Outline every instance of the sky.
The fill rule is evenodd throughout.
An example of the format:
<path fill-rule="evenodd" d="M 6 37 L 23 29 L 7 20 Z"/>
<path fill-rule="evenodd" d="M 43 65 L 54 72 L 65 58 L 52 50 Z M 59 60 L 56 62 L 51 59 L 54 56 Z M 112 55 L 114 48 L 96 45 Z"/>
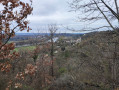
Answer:
<path fill-rule="evenodd" d="M 28 17 L 28 20 L 30 20 L 30 25 L 33 30 L 30 32 L 37 32 L 37 30 L 43 29 L 46 29 L 49 24 L 57 24 L 57 27 L 58 25 L 60 31 L 58 32 L 69 32 L 71 31 L 67 31 L 66 28 L 66 27 L 70 27 L 68 26 L 73 27 L 71 26 L 76 27 L 80 25 L 77 23 L 76 22 L 76 14 L 73 12 L 69 12 L 70 10 L 68 2 L 72 1 L 70 0 L 33 0 L 33 14 Z M 44 31 L 46 32 L 46 30 L 43 30 L 43 31 L 41 30 L 43 32 Z"/>
<path fill-rule="evenodd" d="M 81 33 L 82 33 L 82 30 L 81 29 L 85 27 L 87 28 L 88 27 L 96 27 L 101 25 L 105 25 L 107 22 L 105 20 L 101 21 L 98 22 L 93 24 L 92 26 L 84 22 L 79 22 L 77 17 L 78 17 L 79 12 L 68 12 L 72 9 L 70 8 L 68 3 L 72 2 L 74 0 L 33 0 L 33 11 L 32 16 L 31 14 L 28 18 L 29 21 L 30 19 L 30 26 L 32 29 L 33 30 L 29 32 L 33 33 L 32 32 L 36 33 L 40 31 L 40 32 L 45 33 L 43 32 L 48 32 L 48 29 L 47 28 L 49 24 L 58 24 L 56 25 L 60 28 L 59 29 L 58 33 L 65 33 L 69 32 L 73 33 L 72 31 L 68 30 L 67 31 L 67 26 L 68 28 L 72 28 L 80 31 L 78 32 Z"/>
<path fill-rule="evenodd" d="M 81 29 L 85 27 L 87 28 L 90 27 L 96 27 L 102 25 L 100 26 L 107 24 L 107 22 L 105 20 L 101 21 L 98 22 L 93 24 L 94 25 L 90 25 L 84 22 L 79 22 L 77 17 L 79 16 L 77 15 L 81 13 L 79 12 L 68 12 L 72 9 L 70 8 L 68 3 L 72 2 L 74 0 L 33 0 L 32 7 L 33 7 L 33 11 L 31 15 L 27 18 L 30 22 L 29 26 L 33 29 L 29 32 L 32 33 L 36 33 L 40 32 L 43 33 L 48 32 L 48 25 L 52 24 L 56 24 L 57 25 L 59 30 L 58 29 L 58 33 L 75 33 L 77 32 L 73 32 L 69 30 L 67 30 L 67 27 L 73 29 L 79 30 L 79 33 L 83 33 Z M 28 2 L 28 0 L 21 0 L 24 1 Z M 24 34 L 27 31 L 23 31 Z M 1 7 L 0 9 L 1 11 Z"/>
<path fill-rule="evenodd" d="M 33 10 L 32 14 L 27 17 L 27 20 L 30 21 L 30 25 L 29 23 L 30 28 L 31 28 L 33 29 L 29 32 L 32 33 L 36 33 L 40 31 L 41 33 L 48 32 L 48 25 L 52 24 L 56 24 L 58 27 L 58 33 L 62 33 L 73 32 L 66 29 L 68 27 L 74 28 L 78 28 L 78 29 L 82 27 L 84 25 L 81 23 L 77 22 L 77 16 L 76 12 L 68 12 L 72 9 L 70 8 L 68 3 L 72 1 L 73 0 L 32 0 L 33 2 L 32 4 Z M 20 31 L 17 33 L 25 33 L 28 31 L 24 31 L 20 32 Z M 22 0 L 20 1 L 27 2 L 28 2 L 28 0 Z M 2 8 L 4 7 L 0 8 L 0 10 L 4 9 Z M 1 7 L 1 3 L 0 5 Z"/>

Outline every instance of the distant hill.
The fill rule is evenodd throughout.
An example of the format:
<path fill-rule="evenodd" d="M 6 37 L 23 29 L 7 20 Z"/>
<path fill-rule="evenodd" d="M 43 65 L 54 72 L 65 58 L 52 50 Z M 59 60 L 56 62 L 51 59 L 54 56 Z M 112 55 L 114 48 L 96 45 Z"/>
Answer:
<path fill-rule="evenodd" d="M 29 35 L 27 36 L 32 35 L 50 35 L 50 33 L 16 33 L 16 36 L 21 35 Z M 83 35 L 85 33 L 55 33 L 55 35 L 62 35 L 66 36 L 77 35 Z"/>
<path fill-rule="evenodd" d="M 16 36 L 10 39 L 10 41 L 14 41 L 27 40 L 30 38 L 35 38 L 37 36 L 35 35 L 47 36 L 45 35 L 49 36 L 51 34 L 49 33 L 16 33 Z M 58 37 L 60 36 L 71 37 L 80 37 L 84 35 L 83 33 L 55 33 L 54 35 Z"/>

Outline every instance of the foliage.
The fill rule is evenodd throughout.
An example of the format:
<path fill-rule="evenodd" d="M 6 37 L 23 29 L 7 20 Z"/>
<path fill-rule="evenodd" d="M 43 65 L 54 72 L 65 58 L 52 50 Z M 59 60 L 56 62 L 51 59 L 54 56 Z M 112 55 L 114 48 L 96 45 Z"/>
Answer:
<path fill-rule="evenodd" d="M 4 8 L 0 13 L 1 13 L 0 18 L 0 28 L 1 26 L 0 33 L 1 33 L 0 36 L 0 60 L 5 62 L 3 63 L 6 63 L 6 58 L 7 60 L 7 63 L 10 64 L 10 61 L 8 61 L 15 58 L 12 58 L 19 55 L 15 52 L 11 52 L 13 53 L 10 52 L 16 47 L 14 47 L 14 43 L 11 43 L 7 44 L 10 38 L 15 36 L 15 32 L 18 27 L 20 31 L 25 30 L 23 29 L 27 29 L 28 32 L 30 29 L 28 25 L 27 26 L 28 22 L 28 21 L 25 20 L 28 15 L 31 14 L 32 8 L 28 3 L 25 3 L 19 0 L 11 0 L 5 1 L 7 0 L 1 0 L 0 2 Z M 15 24 L 16 26 L 14 27 L 10 25 Z M 1 63 L 2 67 L 5 67 L 2 65 Z M 19 12 L 17 10 L 18 8 Z"/>
<path fill-rule="evenodd" d="M 58 72 L 62 74 L 67 72 L 66 68 L 60 68 Z"/>
<path fill-rule="evenodd" d="M 68 58 L 70 55 L 70 53 L 67 49 L 64 53 L 65 58 Z"/>
<path fill-rule="evenodd" d="M 28 25 L 29 22 L 26 19 L 28 15 L 30 15 L 33 9 L 29 3 L 24 3 L 23 1 L 19 0 L 0 0 L 0 2 L 2 10 L 0 12 L 0 68 L 2 75 L 7 74 L 7 75 L 4 76 L 6 77 L 9 82 L 11 78 L 7 78 L 8 73 L 10 73 L 13 66 L 11 65 L 15 65 L 12 63 L 16 62 L 15 59 L 19 57 L 19 54 L 15 51 L 13 51 L 15 47 L 14 43 L 8 43 L 9 39 L 15 36 L 15 32 L 19 30 L 19 31 L 23 31 L 23 30 L 27 29 L 27 31 L 31 30 L 29 26 Z M 8 81 L 8 88 L 10 88 L 12 83 L 11 82 L 9 83 Z M 13 84 L 15 85 L 22 86 L 19 84 Z M 29 1 L 33 2 L 31 0 Z M 3 89 L 5 90 L 5 88 Z"/>

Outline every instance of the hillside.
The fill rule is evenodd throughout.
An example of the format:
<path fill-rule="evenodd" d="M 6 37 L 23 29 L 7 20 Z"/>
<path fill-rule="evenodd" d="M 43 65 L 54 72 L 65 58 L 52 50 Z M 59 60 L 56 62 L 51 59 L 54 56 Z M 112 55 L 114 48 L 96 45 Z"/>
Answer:
<path fill-rule="evenodd" d="M 113 85 L 118 85 L 119 70 L 118 71 L 119 64 L 119 60 L 118 62 L 119 56 L 119 39 L 118 30 L 114 31 L 104 31 L 92 33 L 88 33 L 80 37 L 79 35 L 78 37 L 72 36 L 57 36 L 59 37 L 57 41 L 53 43 L 53 49 L 52 46 L 52 42 L 41 42 L 45 44 L 38 44 L 26 46 L 17 47 L 14 51 L 18 52 L 20 56 L 14 61 L 10 63 L 12 64 L 12 65 L 10 74 L 13 76 L 17 74 L 18 71 L 22 71 L 27 70 L 23 68 L 32 69 L 33 69 L 33 72 L 29 70 L 29 75 L 24 76 L 25 80 L 23 81 L 25 84 L 19 90 L 49 90 L 111 90 L 115 86 Z M 2 86 L 3 84 L 6 85 L 6 83 L 5 79 L 8 80 L 8 77 L 1 74 L 0 82 L 1 80 L 0 87 L 1 90 L 6 86 Z M 78 42 L 77 42 L 80 38 L 81 40 L 82 41 Z M 39 41 L 40 43 L 40 39 L 39 37 Z M 53 51 L 53 55 L 51 54 Z M 15 79 L 12 80 L 15 81 Z"/>
<path fill-rule="evenodd" d="M 77 44 L 74 46 L 66 46 L 67 49 L 63 52 L 58 53 L 58 55 L 56 55 L 56 65 L 59 69 L 61 74 L 55 82 L 55 85 L 52 87 L 56 89 L 52 89 L 50 90 L 55 90 L 57 89 L 62 90 L 111 90 L 112 87 L 113 89 L 113 83 L 115 79 L 116 84 L 118 84 L 118 76 L 119 72 L 118 68 L 119 64 L 118 58 L 119 52 L 119 47 L 118 42 L 119 38 L 118 34 L 114 31 L 101 31 L 103 32 L 89 33 L 82 37 L 83 39 L 81 43 Z M 116 76 L 116 80 L 115 78 Z"/>

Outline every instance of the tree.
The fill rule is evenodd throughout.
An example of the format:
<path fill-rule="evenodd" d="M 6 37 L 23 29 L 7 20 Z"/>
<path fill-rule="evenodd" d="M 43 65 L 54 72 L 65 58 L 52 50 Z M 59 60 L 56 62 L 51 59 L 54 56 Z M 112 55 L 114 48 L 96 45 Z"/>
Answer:
<path fill-rule="evenodd" d="M 58 29 L 57 25 L 56 24 L 52 24 L 48 26 L 48 27 L 50 34 L 51 47 L 51 52 L 50 53 L 52 65 L 51 66 L 51 74 L 53 78 L 54 75 L 54 69 L 53 68 L 54 64 L 53 66 L 54 58 L 54 38 L 55 34 Z"/>
<path fill-rule="evenodd" d="M 28 25 L 29 22 L 26 19 L 28 15 L 30 15 L 33 9 L 31 6 L 32 2 L 31 0 L 30 1 L 29 3 L 24 3 L 23 1 L 19 0 L 0 0 L 0 8 L 1 6 L 0 13 L 0 69 L 1 77 L 2 75 L 5 79 L 6 77 L 6 81 L 1 84 L 4 84 L 8 86 L 8 87 L 7 90 L 9 90 L 8 88 L 11 87 L 12 82 L 10 81 L 13 80 L 14 82 L 14 79 L 10 79 L 15 75 L 10 75 L 11 66 L 12 67 L 14 72 L 15 67 L 16 66 L 14 66 L 17 61 L 17 59 L 15 62 L 15 59 L 20 55 L 17 52 L 13 51 L 15 47 L 15 44 L 13 43 L 8 43 L 11 38 L 15 36 L 15 32 L 20 31 L 27 30 L 27 31 L 31 30 L 29 26 Z M 0 89 L 5 90 L 6 87 L 0 87 Z M 7 75 L 3 75 L 5 74 L 7 73 Z"/>
<path fill-rule="evenodd" d="M 22 31 L 26 29 L 27 29 L 28 32 L 30 29 L 30 27 L 28 25 L 29 22 L 26 19 L 28 15 L 30 15 L 33 9 L 29 3 L 24 3 L 23 1 L 19 0 L 0 0 L 0 7 L 3 8 L 0 12 L 0 65 L 1 71 L 9 71 L 8 67 L 9 69 L 11 66 L 10 62 L 11 62 L 10 60 L 15 58 L 15 57 L 19 55 L 15 52 L 11 52 L 15 47 L 14 43 L 9 43 L 8 45 L 8 41 L 11 40 L 9 39 L 15 36 L 15 32 L 18 31 Z M 31 3 L 33 2 L 31 1 L 30 1 Z"/>
<path fill-rule="evenodd" d="M 79 17 L 80 22 L 81 21 L 85 21 L 84 22 L 86 21 L 90 23 L 91 24 L 92 24 L 100 20 L 106 20 L 108 24 L 108 25 L 101 26 L 94 28 L 89 28 L 91 29 L 84 28 L 83 31 L 92 30 L 98 30 L 108 28 L 112 30 L 115 30 L 115 25 L 114 27 L 113 21 L 115 21 L 115 20 L 119 22 L 119 1 L 117 0 L 106 0 L 108 1 L 104 0 L 85 0 L 87 1 L 83 0 L 73 0 L 72 4 L 71 2 L 70 5 L 71 9 L 74 11 L 82 11 L 79 13 L 81 13 Z"/>

